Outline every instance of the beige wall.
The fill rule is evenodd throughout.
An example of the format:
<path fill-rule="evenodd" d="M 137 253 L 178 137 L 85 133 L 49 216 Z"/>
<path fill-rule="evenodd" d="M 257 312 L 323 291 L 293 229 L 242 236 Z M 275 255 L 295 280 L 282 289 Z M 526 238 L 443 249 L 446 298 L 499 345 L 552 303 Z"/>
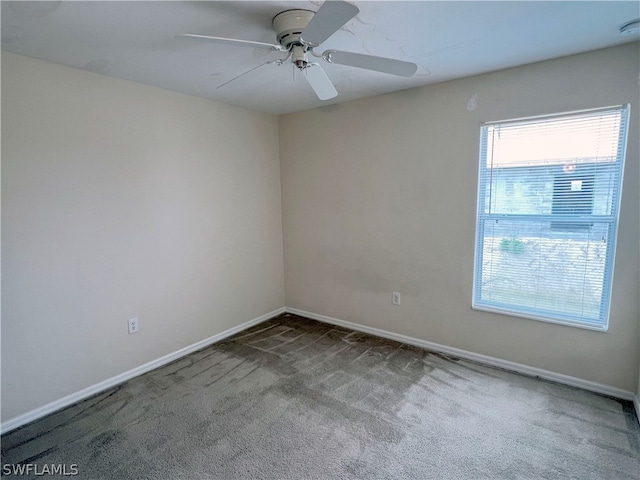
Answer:
<path fill-rule="evenodd" d="M 636 44 L 280 117 L 270 116 L 10 54 L 2 54 L 2 422 L 283 306 L 293 307 L 593 381 L 640 394 L 640 352 L 639 269 L 638 48 Z M 625 103 L 633 103 L 610 330 L 600 333 L 470 310 L 479 125 L 484 121 Z M 141 333 L 128 336 L 125 322 L 134 315 L 140 318 Z M 402 306 L 391 306 L 391 291 L 402 293 Z M 282 214 L 284 218 L 285 281 L 283 266 Z M 477 109 L 467 109 L 470 98 L 477 99 Z"/>
<path fill-rule="evenodd" d="M 278 122 L 275 117 L 2 52 L 2 421 L 16 416 L 284 306 Z M 139 317 L 140 333 L 128 336 L 127 319 Z"/>
<path fill-rule="evenodd" d="M 279 117 L 282 182 L 286 302 L 287 306 L 563 374 L 634 392 L 638 382 L 639 344 L 639 217 L 638 86 L 639 60 L 638 43 L 455 81 Z M 471 310 L 479 133 L 481 122 L 628 103 L 632 103 L 630 129 L 609 332 L 604 333 Z M 391 305 L 392 290 L 402 293 L 402 304 L 398 308 Z M 477 99 L 475 110 L 467 101 Z"/>

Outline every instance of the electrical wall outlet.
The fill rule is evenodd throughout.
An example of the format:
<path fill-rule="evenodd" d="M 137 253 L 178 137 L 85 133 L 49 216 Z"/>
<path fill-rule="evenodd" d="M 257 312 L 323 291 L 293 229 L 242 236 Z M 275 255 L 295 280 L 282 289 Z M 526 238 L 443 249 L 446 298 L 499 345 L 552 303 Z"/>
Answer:
<path fill-rule="evenodd" d="M 129 334 L 137 333 L 139 330 L 139 325 L 138 318 L 132 318 L 128 320 L 128 330 Z"/>
<path fill-rule="evenodd" d="M 400 293 L 396 292 L 393 292 L 392 295 L 392 304 L 395 305 L 400 305 L 401 297 Z"/>

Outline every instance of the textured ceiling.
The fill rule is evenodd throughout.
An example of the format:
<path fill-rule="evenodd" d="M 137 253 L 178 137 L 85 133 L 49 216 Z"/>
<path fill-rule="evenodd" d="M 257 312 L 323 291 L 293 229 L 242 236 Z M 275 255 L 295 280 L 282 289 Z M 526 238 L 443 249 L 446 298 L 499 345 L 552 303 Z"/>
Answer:
<path fill-rule="evenodd" d="M 291 63 L 265 65 L 220 88 L 221 84 L 257 66 L 282 57 L 282 53 L 242 46 L 211 44 L 175 36 L 184 33 L 211 35 L 272 43 L 277 42 L 271 26 L 272 17 L 283 10 L 295 8 L 318 10 L 321 1 L 197 1 L 193 2 L 173 1 L 78 1 L 46 2 L 2 1 L 2 49 L 95 72 L 275 114 L 285 113 L 497 70 L 639 40 L 637 35 L 626 36 L 618 33 L 621 25 L 640 16 L 640 3 L 636 1 L 569 1 L 500 1 L 446 1 L 352 1 L 361 12 L 319 47 L 321 51 L 333 48 L 411 61 L 418 65 L 417 75 L 407 78 L 319 61 L 339 93 L 335 99 L 320 101 Z"/>

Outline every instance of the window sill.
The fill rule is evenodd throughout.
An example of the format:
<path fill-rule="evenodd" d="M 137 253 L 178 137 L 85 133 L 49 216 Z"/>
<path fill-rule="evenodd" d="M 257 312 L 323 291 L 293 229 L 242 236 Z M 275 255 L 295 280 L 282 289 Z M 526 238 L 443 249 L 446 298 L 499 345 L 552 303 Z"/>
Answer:
<path fill-rule="evenodd" d="M 605 333 L 608 331 L 608 325 L 603 325 L 559 319 L 533 315 L 501 308 L 482 305 L 472 305 L 472 309 L 475 310 L 521 318 L 566 326 L 579 328 L 598 332 Z"/>

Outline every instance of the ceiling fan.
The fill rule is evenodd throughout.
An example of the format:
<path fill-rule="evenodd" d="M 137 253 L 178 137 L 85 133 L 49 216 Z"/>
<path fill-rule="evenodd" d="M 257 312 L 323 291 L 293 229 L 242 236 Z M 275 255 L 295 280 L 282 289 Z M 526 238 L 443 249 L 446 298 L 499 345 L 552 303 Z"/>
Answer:
<path fill-rule="evenodd" d="M 272 20 L 272 25 L 275 32 L 278 44 L 194 34 L 182 34 L 177 36 L 217 43 L 267 49 L 288 54 L 283 58 L 266 62 L 251 69 L 218 86 L 219 88 L 262 66 L 270 64 L 281 65 L 290 59 L 295 67 L 302 72 L 319 99 L 326 100 L 336 97 L 338 94 L 334 86 L 320 65 L 309 60 L 309 55 L 331 63 L 361 68 L 406 77 L 412 76 L 417 71 L 417 65 L 413 63 L 394 59 L 346 51 L 330 50 L 317 54 L 314 50 L 360 12 L 356 6 L 340 0 L 328 0 L 323 3 L 317 12 L 303 9 L 286 10 L 277 14 Z"/>

